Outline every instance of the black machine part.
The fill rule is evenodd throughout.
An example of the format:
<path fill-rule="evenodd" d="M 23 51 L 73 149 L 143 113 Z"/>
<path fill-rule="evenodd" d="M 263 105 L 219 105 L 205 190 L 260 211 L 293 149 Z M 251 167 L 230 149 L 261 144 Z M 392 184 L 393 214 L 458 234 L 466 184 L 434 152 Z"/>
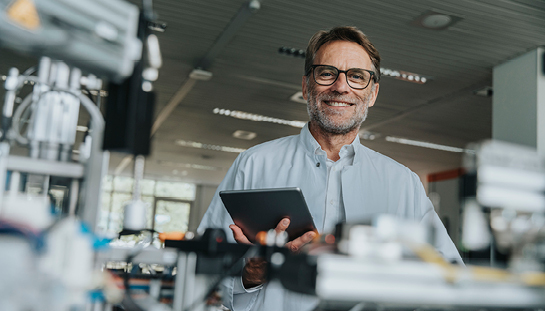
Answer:
<path fill-rule="evenodd" d="M 106 123 L 103 144 L 103 149 L 139 155 L 149 155 L 150 151 L 150 139 L 155 99 L 155 93 L 152 91 L 145 91 L 142 86 L 145 81 L 142 75 L 147 59 L 143 51 L 141 60 L 136 63 L 132 76 L 120 83 L 110 82 L 108 88 L 108 96 L 106 104 L 106 112 L 105 119 Z M 139 23 L 138 36 L 142 42 L 146 42 L 145 38 L 147 37 L 149 31 L 148 26 L 148 20 L 141 14 Z"/>

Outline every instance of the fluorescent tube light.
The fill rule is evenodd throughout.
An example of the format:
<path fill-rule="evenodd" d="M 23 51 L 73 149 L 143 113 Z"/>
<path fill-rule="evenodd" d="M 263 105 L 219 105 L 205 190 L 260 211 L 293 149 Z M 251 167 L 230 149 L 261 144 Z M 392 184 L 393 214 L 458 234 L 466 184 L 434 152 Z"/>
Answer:
<path fill-rule="evenodd" d="M 385 139 L 386 141 L 398 143 L 402 144 L 415 146 L 427 148 L 439 150 L 451 152 L 462 153 L 467 151 L 466 149 L 455 147 L 443 145 L 432 143 L 420 141 L 407 139 L 403 138 L 388 136 L 386 136 Z"/>

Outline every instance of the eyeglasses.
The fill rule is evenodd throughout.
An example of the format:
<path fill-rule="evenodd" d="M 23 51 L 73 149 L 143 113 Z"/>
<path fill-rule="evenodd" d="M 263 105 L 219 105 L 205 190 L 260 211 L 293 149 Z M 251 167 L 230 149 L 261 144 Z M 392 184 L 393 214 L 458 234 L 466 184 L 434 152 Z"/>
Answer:
<path fill-rule="evenodd" d="M 376 75 L 374 71 L 364 69 L 356 68 L 352 68 L 344 71 L 337 68 L 333 66 L 325 65 L 312 65 L 311 68 L 313 71 L 313 77 L 315 82 L 320 85 L 324 86 L 328 86 L 334 84 L 337 80 L 340 73 L 345 73 L 347 83 L 351 88 L 360 90 L 366 88 L 370 84 L 371 78 L 376 84 Z"/>

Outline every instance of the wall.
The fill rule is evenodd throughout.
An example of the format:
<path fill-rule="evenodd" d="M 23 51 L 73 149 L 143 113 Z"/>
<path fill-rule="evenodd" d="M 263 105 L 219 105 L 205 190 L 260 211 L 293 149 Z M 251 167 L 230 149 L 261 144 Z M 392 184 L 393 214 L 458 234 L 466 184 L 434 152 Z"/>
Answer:
<path fill-rule="evenodd" d="M 195 201 L 193 205 L 190 213 L 190 217 L 188 227 L 188 231 L 195 231 L 198 226 L 208 207 L 209 206 L 218 186 L 216 185 L 197 185 Z"/>
<path fill-rule="evenodd" d="M 464 169 L 456 169 L 454 170 L 446 171 L 428 175 L 428 194 L 438 214 L 446 228 L 452 240 L 458 248 L 460 246 L 461 232 L 461 209 L 460 192 L 461 177 L 464 173 Z"/>
<path fill-rule="evenodd" d="M 429 182 L 429 190 L 430 198 L 434 204 L 436 211 L 443 222 L 451 238 L 457 247 L 459 246 L 460 238 L 460 229 L 461 224 L 460 209 L 459 186 L 459 178 L 452 179 L 432 182 Z"/>

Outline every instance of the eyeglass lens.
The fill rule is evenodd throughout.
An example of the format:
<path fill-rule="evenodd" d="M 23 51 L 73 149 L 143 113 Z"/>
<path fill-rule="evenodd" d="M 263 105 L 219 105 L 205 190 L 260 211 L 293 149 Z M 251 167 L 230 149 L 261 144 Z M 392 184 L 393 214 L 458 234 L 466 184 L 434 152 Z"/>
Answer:
<path fill-rule="evenodd" d="M 357 89 L 362 89 L 367 87 L 370 82 L 371 78 L 371 73 L 362 69 L 353 68 L 345 72 L 347 81 L 350 87 Z M 335 82 L 339 74 L 339 71 L 336 67 L 324 65 L 319 65 L 314 68 L 314 78 L 317 83 L 324 86 L 331 85 Z"/>

